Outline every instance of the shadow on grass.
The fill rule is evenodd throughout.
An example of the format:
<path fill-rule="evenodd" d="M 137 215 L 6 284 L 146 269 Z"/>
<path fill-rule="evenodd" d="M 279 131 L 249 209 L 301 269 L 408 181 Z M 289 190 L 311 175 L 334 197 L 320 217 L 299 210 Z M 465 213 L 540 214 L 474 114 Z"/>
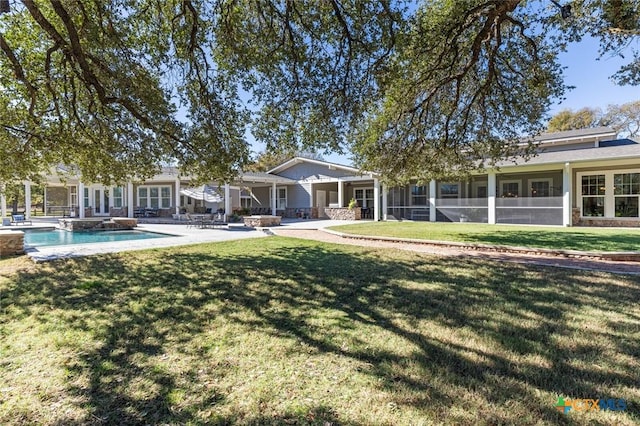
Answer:
<path fill-rule="evenodd" d="M 640 342 L 611 335 L 611 330 L 637 334 L 637 322 L 621 313 L 632 310 L 640 295 L 639 287 L 579 273 L 511 265 L 504 267 L 472 259 L 448 259 L 405 254 L 399 255 L 271 237 L 259 243 L 260 249 L 246 249 L 244 242 L 130 255 L 97 257 L 54 263 L 48 271 L 23 273 L 3 298 L 15 308 L 14 319 L 34 314 L 44 325 L 52 320 L 50 310 L 54 308 L 63 327 L 91 333 L 99 344 L 84 348 L 68 366 L 69 390 L 91 414 L 85 421 L 103 424 L 228 423 L 264 424 L 297 423 L 322 424 L 358 424 L 342 415 L 337 407 L 311 406 L 298 412 L 261 415 L 250 413 L 219 414 L 218 410 L 228 406 L 230 389 L 213 384 L 204 391 L 193 391 L 200 380 L 202 366 L 214 364 L 212 375 L 219 378 L 241 373 L 233 363 L 218 359 L 198 342 L 217 325 L 227 323 L 272 335 L 274 339 L 296 339 L 314 350 L 365 363 L 363 374 L 372 376 L 401 409 L 408 406 L 437 422 L 463 423 L 468 420 L 448 410 L 457 402 L 470 404 L 484 423 L 508 423 L 514 420 L 494 408 L 516 403 L 530 416 L 518 419 L 525 423 L 570 421 L 553 407 L 555 400 L 540 402 L 539 392 L 578 398 L 627 397 L 613 394 L 616 388 L 637 388 L 640 374 L 634 365 L 603 358 L 598 341 L 614 341 L 622 358 L 639 361 Z M 618 310 L 623 317 L 607 330 L 587 330 L 574 339 L 577 313 L 593 309 Z M 348 318 L 325 328 L 312 321 L 328 310 Z M 402 352 L 383 341 L 389 333 L 412 349 Z M 355 330 L 359 336 L 345 346 L 342 336 Z M 633 400 L 627 414 L 638 418 L 638 401 Z M 487 344 L 475 345 L 464 336 L 485 340 Z M 487 407 L 474 406 L 474 398 L 486 401 Z M 589 368 L 600 363 L 612 363 L 611 368 Z M 466 391 L 476 396 L 467 401 L 461 395 Z"/>

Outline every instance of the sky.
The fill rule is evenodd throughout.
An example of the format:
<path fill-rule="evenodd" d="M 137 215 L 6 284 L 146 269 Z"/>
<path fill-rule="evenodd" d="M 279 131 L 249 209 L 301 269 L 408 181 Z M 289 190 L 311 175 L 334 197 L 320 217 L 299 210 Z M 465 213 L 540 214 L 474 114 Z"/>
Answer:
<path fill-rule="evenodd" d="M 561 63 L 565 66 L 565 83 L 577 87 L 565 94 L 566 99 L 552 108 L 551 115 L 563 109 L 576 110 L 585 107 L 598 107 L 604 109 L 611 104 L 621 104 L 640 100 L 640 86 L 619 86 L 609 79 L 620 67 L 628 61 L 619 57 L 606 56 L 598 60 L 598 41 L 593 39 L 588 39 L 570 46 L 568 51 L 560 54 Z M 629 59 L 631 54 L 626 55 Z"/>

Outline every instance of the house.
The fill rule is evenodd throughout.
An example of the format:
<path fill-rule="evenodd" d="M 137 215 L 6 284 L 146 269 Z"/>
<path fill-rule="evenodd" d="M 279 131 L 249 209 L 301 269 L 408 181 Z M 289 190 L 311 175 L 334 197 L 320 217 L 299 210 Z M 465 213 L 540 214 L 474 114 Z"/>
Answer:
<path fill-rule="evenodd" d="M 144 182 L 129 182 L 124 185 L 108 187 L 81 182 L 71 174 L 62 181 L 54 175 L 47 177 L 45 212 L 51 215 L 96 216 L 132 216 L 149 213 L 160 216 L 169 216 L 185 212 L 203 212 L 207 209 L 258 214 L 275 214 L 287 217 L 330 218 L 340 219 L 349 216 L 346 207 L 351 199 L 357 200 L 363 218 L 375 220 L 400 220 L 559 225 L 570 226 L 640 226 L 640 144 L 630 139 L 618 139 L 615 132 L 608 128 L 595 128 L 545 134 L 538 139 L 538 154 L 526 161 L 500 163 L 496 168 L 474 174 L 468 181 L 432 181 L 426 184 L 415 182 L 402 187 L 386 188 L 381 185 L 381 176 L 372 172 L 363 172 L 354 167 L 301 157 L 293 158 L 264 173 L 243 173 L 235 181 L 222 185 L 210 184 L 220 194 L 215 203 L 194 197 L 188 176 L 180 176 L 176 168 L 166 168 L 158 175 Z M 30 194 L 30 187 L 27 181 L 24 192 Z M 1 206 L 6 212 L 6 202 Z"/>

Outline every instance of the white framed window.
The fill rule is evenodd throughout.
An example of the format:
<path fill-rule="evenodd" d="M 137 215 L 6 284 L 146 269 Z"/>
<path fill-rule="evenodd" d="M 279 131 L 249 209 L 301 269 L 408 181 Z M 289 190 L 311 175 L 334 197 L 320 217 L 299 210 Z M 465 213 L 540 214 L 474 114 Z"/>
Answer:
<path fill-rule="evenodd" d="M 281 210 L 286 209 L 287 205 L 287 188 L 285 187 L 277 187 L 276 190 L 276 209 Z M 270 192 L 270 205 L 272 204 L 273 196 L 273 191 L 271 187 Z"/>
<path fill-rule="evenodd" d="M 438 189 L 440 198 L 447 198 L 451 199 L 454 198 L 459 198 L 460 194 L 460 183 L 440 183 Z"/>
<path fill-rule="evenodd" d="M 90 202 L 90 191 L 88 187 L 85 187 L 84 190 L 83 199 L 84 197 L 84 207 L 87 208 L 91 205 Z"/>
<path fill-rule="evenodd" d="M 78 206 L 78 193 L 77 186 L 70 186 L 69 189 L 69 193 L 70 197 L 69 199 L 70 203 L 69 205 L 73 207 Z"/>
<path fill-rule="evenodd" d="M 585 174 L 580 177 L 579 182 L 580 182 L 581 212 L 582 216 L 605 216 L 606 178 L 604 174 Z"/>
<path fill-rule="evenodd" d="M 500 196 L 506 198 L 517 197 L 521 197 L 520 187 L 521 189 L 521 180 L 504 180 L 500 182 L 500 187 L 501 191 Z"/>
<path fill-rule="evenodd" d="M 615 217 L 639 217 L 640 176 L 640 173 L 617 173 L 613 175 L 614 193 L 614 213 Z"/>
<path fill-rule="evenodd" d="M 530 193 L 530 197 L 552 197 L 553 178 L 535 178 L 528 180 L 528 184 Z"/>
<path fill-rule="evenodd" d="M 122 208 L 123 206 L 123 188 L 121 187 L 113 187 L 112 193 L 113 199 L 112 205 L 116 208 Z"/>
<path fill-rule="evenodd" d="M 357 202 L 359 207 L 366 208 L 373 207 L 374 203 L 374 192 L 373 188 L 354 188 L 354 193 L 353 197 Z"/>
<path fill-rule="evenodd" d="M 250 209 L 252 206 L 252 198 L 251 194 L 248 190 L 244 189 L 240 191 L 240 205 L 242 208 L 246 208 Z"/>
<path fill-rule="evenodd" d="M 137 206 L 144 208 L 167 208 L 171 207 L 171 186 L 139 186 L 137 192 L 138 197 Z"/>

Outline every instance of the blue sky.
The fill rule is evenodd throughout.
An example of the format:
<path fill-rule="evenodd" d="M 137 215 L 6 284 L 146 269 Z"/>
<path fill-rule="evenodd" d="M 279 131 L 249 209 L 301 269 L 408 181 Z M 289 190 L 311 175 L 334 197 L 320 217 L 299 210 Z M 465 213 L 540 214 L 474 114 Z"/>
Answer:
<path fill-rule="evenodd" d="M 550 113 L 553 114 L 563 109 L 570 109 L 575 110 L 585 107 L 599 107 L 604 109 L 611 104 L 622 104 L 634 101 L 640 100 L 640 86 L 618 86 L 609 79 L 617 70 L 631 58 L 631 54 L 627 54 L 627 60 L 617 57 L 606 56 L 598 60 L 598 44 L 596 40 L 587 39 L 579 43 L 569 46 L 568 51 L 560 55 L 561 62 L 565 67 L 565 83 L 577 87 L 565 94 L 566 100 L 553 107 Z"/>

